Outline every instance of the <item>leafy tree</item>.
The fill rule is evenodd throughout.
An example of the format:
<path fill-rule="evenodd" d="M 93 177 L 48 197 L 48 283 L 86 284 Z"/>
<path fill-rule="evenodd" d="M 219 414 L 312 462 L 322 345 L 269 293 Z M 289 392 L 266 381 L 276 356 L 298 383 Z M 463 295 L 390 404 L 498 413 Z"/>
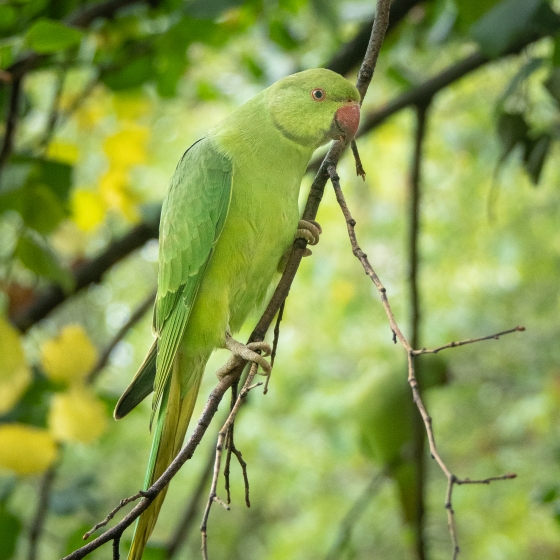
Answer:
<path fill-rule="evenodd" d="M 232 109 L 277 78 L 306 67 L 325 66 L 353 78 L 363 58 L 374 20 L 371 2 L 312 1 L 166 0 L 8 0 L 0 5 L 0 108 L 4 117 L 0 150 L 0 354 L 0 559 L 62 557 L 84 544 L 80 536 L 141 485 L 150 441 L 147 407 L 115 425 L 109 413 L 150 343 L 149 312 L 156 276 L 158 214 L 169 177 L 183 150 Z M 353 161 L 346 155 L 337 168 L 361 245 L 388 290 L 395 317 L 415 349 L 490 334 L 524 323 L 527 332 L 443 352 L 451 376 L 446 385 L 425 394 L 441 455 L 456 475 L 480 479 L 515 471 L 517 480 L 453 489 L 458 538 L 465 556 L 488 558 L 557 558 L 560 551 L 559 421 L 558 276 L 560 270 L 558 225 L 560 61 L 558 5 L 544 0 L 393 0 L 389 28 L 372 85 L 365 99 L 358 145 L 367 178 L 354 178 Z M 371 386 L 380 378 L 401 377 L 397 393 L 407 388 L 403 351 L 393 345 L 387 320 L 349 246 L 344 220 L 331 193 L 327 191 L 317 216 L 326 234 L 298 272 L 284 311 L 274 372 L 266 397 L 253 390 L 236 423 L 236 442 L 249 466 L 251 509 L 243 509 L 243 481 L 234 459 L 231 464 L 231 512 L 212 510 L 208 528 L 211 558 L 448 558 L 451 553 L 444 509 L 445 479 L 424 448 L 422 420 L 412 408 L 416 448 L 412 461 L 420 474 L 423 511 L 413 532 L 402 525 L 398 495 L 382 463 L 361 445 Z M 214 424 L 192 460 L 175 478 L 148 554 L 150 558 L 197 557 L 200 544 L 192 530 L 202 516 L 218 428 Z M 208 394 L 216 383 L 209 371 L 201 393 Z M 216 370 L 226 357 L 219 352 L 208 368 Z M 102 548 L 91 557 L 108 557 Z"/>

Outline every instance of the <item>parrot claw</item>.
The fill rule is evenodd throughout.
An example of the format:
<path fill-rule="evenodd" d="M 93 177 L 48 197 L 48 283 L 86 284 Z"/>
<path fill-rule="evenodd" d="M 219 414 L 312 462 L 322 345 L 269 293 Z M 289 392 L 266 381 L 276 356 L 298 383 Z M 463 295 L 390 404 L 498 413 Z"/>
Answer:
<path fill-rule="evenodd" d="M 268 376 L 271 371 L 271 364 L 265 357 L 271 355 L 271 348 L 269 344 L 263 341 L 253 342 L 246 345 L 233 339 L 229 333 L 226 333 L 225 346 L 232 354 L 225 365 L 218 369 L 216 373 L 218 379 L 222 379 L 229 374 L 240 364 L 245 360 L 256 363 L 261 366 L 263 375 Z M 260 350 L 263 354 L 256 353 Z"/>
<path fill-rule="evenodd" d="M 311 220 L 301 220 L 298 222 L 298 226 L 295 238 L 302 238 L 306 240 L 308 244 L 312 245 L 316 245 L 319 241 L 319 237 L 322 232 L 322 229 L 318 222 Z"/>

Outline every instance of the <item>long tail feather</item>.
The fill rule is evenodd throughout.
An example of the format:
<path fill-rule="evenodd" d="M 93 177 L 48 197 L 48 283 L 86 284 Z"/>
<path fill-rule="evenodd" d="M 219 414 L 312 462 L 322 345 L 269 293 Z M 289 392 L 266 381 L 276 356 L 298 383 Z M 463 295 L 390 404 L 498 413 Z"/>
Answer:
<path fill-rule="evenodd" d="M 144 487 L 149 488 L 161 475 L 180 451 L 195 404 L 205 364 L 198 364 L 189 371 L 190 382 L 186 395 L 181 397 L 178 360 L 176 360 L 169 385 L 163 396 L 160 408 L 152 445 Z M 167 486 L 156 498 L 149 508 L 141 514 L 136 526 L 128 560 L 140 560 L 147 542 L 154 528 L 167 491 Z"/>

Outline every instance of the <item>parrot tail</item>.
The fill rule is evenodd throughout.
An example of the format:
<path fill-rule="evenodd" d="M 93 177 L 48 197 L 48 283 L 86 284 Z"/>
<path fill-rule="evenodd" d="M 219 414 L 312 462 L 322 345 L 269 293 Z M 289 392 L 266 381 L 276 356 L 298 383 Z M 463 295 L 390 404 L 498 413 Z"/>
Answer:
<path fill-rule="evenodd" d="M 195 404 L 205 366 L 205 362 L 197 364 L 189 369 L 189 386 L 186 394 L 182 398 L 179 377 L 179 360 L 175 359 L 171 379 L 165 391 L 161 402 L 144 485 L 144 489 L 149 488 L 161 475 L 180 451 Z M 129 554 L 127 560 L 141 560 L 145 546 L 154 528 L 168 488 L 166 486 L 151 504 L 140 516 L 137 522 Z"/>

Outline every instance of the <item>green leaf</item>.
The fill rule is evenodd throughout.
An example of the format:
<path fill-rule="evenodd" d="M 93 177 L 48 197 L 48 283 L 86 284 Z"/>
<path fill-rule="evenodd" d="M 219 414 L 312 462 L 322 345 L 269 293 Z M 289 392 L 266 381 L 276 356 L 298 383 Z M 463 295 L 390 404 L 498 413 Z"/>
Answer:
<path fill-rule="evenodd" d="M 13 559 L 19 534 L 21 530 L 22 524 L 19 518 L 4 510 L 0 511 L 0 560 L 8 560 Z"/>
<path fill-rule="evenodd" d="M 523 39 L 536 34 L 546 34 L 551 33 L 560 26 L 560 18 L 555 14 L 544 0 L 503 0 L 473 25 L 470 33 L 473 39 L 478 42 L 483 53 L 490 58 L 498 57 Z"/>
<path fill-rule="evenodd" d="M 126 63 L 120 68 L 103 73 L 101 79 L 104 84 L 112 90 L 117 91 L 138 87 L 154 78 L 153 55 L 151 54 L 137 58 Z"/>
<path fill-rule="evenodd" d="M 528 132 L 529 128 L 522 114 L 518 113 L 512 113 L 504 112 L 499 115 L 497 124 L 498 134 L 502 144 L 502 152 L 501 161 L 503 161 L 515 147 L 519 144 L 525 145 L 528 140 Z"/>
<path fill-rule="evenodd" d="M 517 91 L 518 87 L 534 72 L 541 67 L 544 60 L 541 58 L 531 58 L 523 65 L 511 80 L 498 101 L 498 104 L 503 104 L 508 97 Z"/>
<path fill-rule="evenodd" d="M 293 50 L 300 44 L 292 34 L 287 26 L 281 20 L 272 20 L 269 24 L 269 36 L 271 40 L 285 50 Z"/>
<path fill-rule="evenodd" d="M 31 25 L 26 34 L 25 41 L 28 46 L 40 54 L 48 54 L 67 49 L 80 43 L 83 35 L 81 31 L 70 27 L 58 21 L 45 18 L 40 18 Z"/>
<path fill-rule="evenodd" d="M 454 3 L 457 9 L 457 23 L 459 28 L 464 31 L 468 29 L 473 23 L 479 19 L 493 7 L 500 0 L 455 0 Z"/>
<path fill-rule="evenodd" d="M 535 186 L 538 185 L 542 170 L 550 149 L 552 138 L 548 133 L 543 133 L 536 138 L 528 140 L 525 145 L 525 149 L 524 160 L 525 168 L 532 182 Z"/>
<path fill-rule="evenodd" d="M 25 189 L 26 195 L 21 202 L 20 213 L 26 225 L 40 233 L 47 234 L 53 232 L 66 215 L 66 209 L 61 202 L 52 192 L 49 188 L 44 185 L 33 185 Z"/>
<path fill-rule="evenodd" d="M 0 5 L 0 30 L 3 32 L 10 29 L 12 27 L 17 23 L 17 13 L 15 9 L 11 6 L 5 5 Z"/>
<path fill-rule="evenodd" d="M 70 290 L 73 285 L 73 278 L 69 271 L 63 268 L 46 242 L 36 233 L 30 230 L 25 233 L 19 240 L 16 249 L 15 254 L 24 266 L 38 275 L 49 279 L 66 290 Z"/>
<path fill-rule="evenodd" d="M 10 159 L 5 171 L 2 176 L 2 195 L 0 195 L 0 213 L 9 209 L 19 213 L 27 226 L 45 234 L 52 232 L 67 215 L 66 203 L 72 182 L 72 166 L 61 162 L 29 157 L 15 156 Z"/>

